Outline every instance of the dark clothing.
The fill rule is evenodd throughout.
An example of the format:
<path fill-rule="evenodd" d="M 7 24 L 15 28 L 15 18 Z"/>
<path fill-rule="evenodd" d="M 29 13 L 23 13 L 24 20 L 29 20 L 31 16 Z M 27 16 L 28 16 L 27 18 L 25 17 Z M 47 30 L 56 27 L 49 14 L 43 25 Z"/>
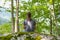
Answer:
<path fill-rule="evenodd" d="M 36 22 L 33 20 L 30 21 L 26 20 L 24 22 L 25 31 L 28 32 L 34 32 Z"/>

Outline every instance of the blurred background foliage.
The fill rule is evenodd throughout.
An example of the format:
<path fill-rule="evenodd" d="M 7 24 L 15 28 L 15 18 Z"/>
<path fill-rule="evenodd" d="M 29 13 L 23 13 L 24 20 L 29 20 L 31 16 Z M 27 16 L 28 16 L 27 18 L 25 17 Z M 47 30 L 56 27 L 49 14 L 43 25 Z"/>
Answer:
<path fill-rule="evenodd" d="M 36 28 L 37 26 L 36 30 L 37 32 L 49 34 L 50 32 L 50 13 L 51 15 L 50 11 L 49 6 L 50 8 L 50 4 L 52 4 L 52 0 L 19 0 L 19 22 L 20 32 L 23 32 L 24 31 L 23 26 L 23 22 L 26 18 L 26 14 L 29 10 L 30 11 L 32 15 L 32 19 L 35 19 L 36 21 Z M 60 0 L 54 0 L 54 11 L 57 23 L 58 27 L 57 25 L 58 30 L 57 30 L 56 31 L 56 26 L 53 22 L 53 29 L 52 27 L 53 31 L 53 34 L 57 35 L 56 34 L 60 34 L 59 29 L 60 31 Z M 8 23 L 4 23 L 0 25 L 0 33 L 10 33 L 11 31 L 11 17 L 10 20 Z M 16 11 L 16 7 L 15 2 L 16 4 L 15 0 L 14 1 L 14 16 Z M 6 11 L 11 13 L 11 7 L 9 8 L 7 8 Z M 3 3 L 10 2 L 12 1 L 10 0 L 5 0 L 5 2 Z M 58 33 L 56 32 L 58 31 Z M 5 5 L 5 4 L 4 3 L 4 5 Z M 6 13 L 5 12 L 5 14 L 6 14 Z M 8 16 L 8 15 L 7 14 L 7 16 Z"/>

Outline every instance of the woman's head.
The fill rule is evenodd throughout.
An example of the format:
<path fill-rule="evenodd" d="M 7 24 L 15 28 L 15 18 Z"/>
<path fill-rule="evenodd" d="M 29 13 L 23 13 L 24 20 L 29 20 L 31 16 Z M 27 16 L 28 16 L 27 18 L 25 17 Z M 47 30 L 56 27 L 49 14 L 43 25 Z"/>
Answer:
<path fill-rule="evenodd" d="M 31 19 L 31 13 L 29 11 L 27 14 L 27 18 L 30 19 Z"/>
<path fill-rule="evenodd" d="M 31 13 L 29 11 L 27 14 L 27 17 L 31 18 L 29 17 L 31 17 Z"/>

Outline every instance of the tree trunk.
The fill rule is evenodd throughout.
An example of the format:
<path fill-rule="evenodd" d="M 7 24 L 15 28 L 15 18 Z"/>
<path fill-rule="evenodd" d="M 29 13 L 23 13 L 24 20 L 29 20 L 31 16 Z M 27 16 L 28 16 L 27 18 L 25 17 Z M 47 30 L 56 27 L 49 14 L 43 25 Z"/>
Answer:
<path fill-rule="evenodd" d="M 50 7 L 50 34 L 52 34 L 52 24 L 53 26 L 52 21 L 52 11 Z M 51 5 L 50 4 L 50 6 L 51 6 Z"/>
<path fill-rule="evenodd" d="M 49 0 L 51 1 L 50 8 L 50 33 L 52 36 L 53 29 L 52 31 L 53 23 L 55 18 L 54 9 L 54 0 Z"/>
<path fill-rule="evenodd" d="M 16 0 L 16 14 L 15 25 L 15 32 L 18 32 L 19 30 L 19 17 L 18 19 L 19 13 L 19 0 Z"/>
<path fill-rule="evenodd" d="M 52 25 L 53 27 L 52 21 L 51 14 L 50 17 L 50 33 L 52 36 Z"/>
<path fill-rule="evenodd" d="M 52 30 L 52 27 L 53 27 L 53 22 L 55 25 L 56 26 L 56 31 L 57 31 L 57 20 L 56 19 L 55 9 L 54 9 L 54 0 L 52 0 L 52 4 L 49 5 L 53 6 L 50 8 L 51 11 L 50 12 L 51 12 L 51 15 L 50 16 L 51 16 L 51 22 L 50 23 L 51 24 L 51 29 L 50 29 L 51 32 L 49 33 L 52 34 L 52 32 L 53 30 Z M 52 23 L 52 24 L 51 23 Z"/>
<path fill-rule="evenodd" d="M 58 0 L 58 13 L 60 16 L 60 3 L 59 5 L 60 1 Z M 57 32 L 59 36 L 60 35 L 60 31 L 58 26 Z"/>
<path fill-rule="evenodd" d="M 59 2 L 60 4 L 59 0 L 58 1 L 58 12 L 60 15 L 60 5 Z"/>
<path fill-rule="evenodd" d="M 12 32 L 14 32 L 15 28 L 15 24 L 14 13 L 13 1 L 14 0 L 11 0 L 11 10 L 12 22 Z"/>

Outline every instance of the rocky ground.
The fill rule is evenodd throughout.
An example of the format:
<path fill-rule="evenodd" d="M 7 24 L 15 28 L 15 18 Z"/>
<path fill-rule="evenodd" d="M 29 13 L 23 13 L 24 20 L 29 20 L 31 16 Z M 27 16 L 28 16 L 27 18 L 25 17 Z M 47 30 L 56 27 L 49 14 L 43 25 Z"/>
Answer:
<path fill-rule="evenodd" d="M 33 33 L 14 33 L 12 34 L 4 34 L 4 36 L 2 36 L 1 35 L 0 40 L 60 40 L 60 37 L 59 36 L 57 37 L 53 35 L 45 34 Z"/>

